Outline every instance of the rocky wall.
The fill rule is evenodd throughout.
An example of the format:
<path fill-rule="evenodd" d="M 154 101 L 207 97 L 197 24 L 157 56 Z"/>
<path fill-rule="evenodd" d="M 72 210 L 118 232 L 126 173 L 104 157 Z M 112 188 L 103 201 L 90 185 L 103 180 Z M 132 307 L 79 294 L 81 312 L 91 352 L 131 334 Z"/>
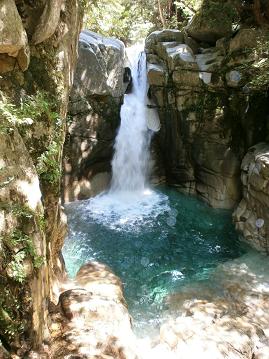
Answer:
<path fill-rule="evenodd" d="M 236 33 L 231 32 L 224 33 L 215 27 L 213 23 L 197 28 L 198 20 L 194 20 L 184 31 L 168 30 L 154 32 L 146 39 L 146 47 L 150 88 L 149 94 L 156 101 L 161 122 L 161 129 L 156 139 L 160 154 L 159 161 L 165 170 L 167 182 L 188 193 L 196 194 L 212 206 L 219 208 L 234 208 L 241 198 L 240 166 L 242 159 L 248 148 L 258 142 L 268 139 L 268 102 L 267 85 L 269 81 L 267 69 L 268 61 L 265 54 L 268 42 L 268 30 L 243 27 Z"/>
<path fill-rule="evenodd" d="M 73 73 L 77 56 L 77 44 L 82 18 L 82 8 L 77 0 L 45 1 L 3 0 L 0 5 L 1 34 L 0 45 L 0 120 L 0 254 L 0 341 L 6 356 L 8 352 L 15 353 L 20 357 L 31 357 L 31 350 L 39 350 L 44 342 L 48 344 L 50 340 L 48 310 L 50 301 L 53 297 L 53 287 L 57 278 L 63 271 L 60 252 L 65 232 L 65 222 L 60 203 L 61 162 L 63 143 L 65 136 L 65 118 L 67 110 L 69 92 L 73 81 Z"/>
<path fill-rule="evenodd" d="M 98 34 L 85 30 L 80 35 L 78 64 L 76 70 L 73 89 L 70 98 L 69 112 L 68 135 L 65 143 L 64 160 L 64 171 L 63 196 L 65 202 L 88 198 L 95 195 L 105 189 L 109 185 L 111 168 L 110 164 L 112 159 L 114 139 L 120 122 L 120 109 L 124 93 L 131 78 L 125 70 L 125 51 L 124 44 L 118 40 L 104 37 Z"/>
<path fill-rule="evenodd" d="M 269 143 L 259 143 L 249 149 L 242 162 L 241 167 L 241 178 L 243 186 L 243 198 L 240 202 L 233 215 L 236 227 L 246 241 L 259 250 L 261 250 L 267 254 L 269 254 Z"/>

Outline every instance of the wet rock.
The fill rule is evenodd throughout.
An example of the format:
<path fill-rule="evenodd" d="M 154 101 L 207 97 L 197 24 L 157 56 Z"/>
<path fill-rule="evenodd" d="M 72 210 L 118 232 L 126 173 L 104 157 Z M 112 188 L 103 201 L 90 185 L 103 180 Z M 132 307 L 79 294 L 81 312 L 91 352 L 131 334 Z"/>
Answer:
<path fill-rule="evenodd" d="M 156 353 L 160 346 L 165 346 L 167 353 L 175 357 L 186 358 L 198 357 L 205 359 L 217 358 L 221 359 L 228 358 L 248 359 L 265 356 L 269 349 L 268 335 L 267 331 L 269 320 L 269 307 L 267 302 L 268 288 L 267 284 L 269 272 L 268 260 L 260 254 L 248 254 L 245 256 L 218 266 L 209 279 L 210 285 L 204 283 L 187 285 L 177 294 L 171 295 L 167 303 L 174 313 L 178 311 L 182 314 L 175 319 L 171 319 L 161 326 L 160 333 L 160 343 L 155 347 Z"/>
<path fill-rule="evenodd" d="M 225 78 L 226 76 L 227 85 L 230 87 L 237 87 L 239 86 L 242 79 L 242 76 L 239 71 L 231 70 L 233 71 L 227 72 Z"/>
<path fill-rule="evenodd" d="M 241 169 L 241 178 L 243 186 L 243 198 L 239 204 L 233 215 L 233 217 L 237 230 L 242 234 L 244 239 L 254 247 L 267 253 L 269 252 L 269 191 L 268 187 L 269 173 L 269 147 L 267 143 L 260 143 L 249 149 L 242 162 Z"/>
<path fill-rule="evenodd" d="M 128 94 L 129 93 L 132 91 L 132 76 L 131 69 L 129 67 L 125 67 L 124 71 L 124 75 L 123 80 L 125 87 L 126 87 L 125 92 L 126 93 Z"/>

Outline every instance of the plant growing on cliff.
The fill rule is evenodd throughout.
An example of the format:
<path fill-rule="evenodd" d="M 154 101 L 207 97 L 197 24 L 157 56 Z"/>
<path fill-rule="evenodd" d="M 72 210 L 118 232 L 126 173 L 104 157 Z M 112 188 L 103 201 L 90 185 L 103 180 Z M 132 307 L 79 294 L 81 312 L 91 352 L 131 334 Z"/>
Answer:
<path fill-rule="evenodd" d="M 48 149 L 44 152 L 37 159 L 37 164 L 36 166 L 37 172 L 41 179 L 52 184 L 58 182 L 61 176 L 61 170 L 59 160 L 59 141 L 53 140 L 48 147 Z"/>

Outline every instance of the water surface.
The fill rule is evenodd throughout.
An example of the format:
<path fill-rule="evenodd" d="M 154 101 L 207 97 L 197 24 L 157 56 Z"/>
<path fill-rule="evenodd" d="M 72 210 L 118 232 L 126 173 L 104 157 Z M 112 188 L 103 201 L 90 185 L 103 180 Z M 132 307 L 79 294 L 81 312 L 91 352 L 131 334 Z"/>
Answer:
<path fill-rule="evenodd" d="M 66 206 L 69 225 L 69 234 L 65 242 L 63 250 L 66 266 L 70 276 L 75 276 L 80 266 L 89 261 L 99 261 L 110 266 L 123 282 L 125 295 L 131 315 L 133 316 L 136 332 L 142 335 L 150 329 L 158 328 L 161 321 L 170 314 L 166 304 L 168 297 L 190 286 L 195 286 L 206 281 L 210 274 L 219 264 L 242 255 L 246 250 L 239 242 L 232 224 L 230 211 L 213 209 L 195 198 L 182 195 L 173 189 L 163 188 L 156 191 L 133 192 L 132 194 L 123 192 L 101 195 L 89 200 L 73 203 Z"/>

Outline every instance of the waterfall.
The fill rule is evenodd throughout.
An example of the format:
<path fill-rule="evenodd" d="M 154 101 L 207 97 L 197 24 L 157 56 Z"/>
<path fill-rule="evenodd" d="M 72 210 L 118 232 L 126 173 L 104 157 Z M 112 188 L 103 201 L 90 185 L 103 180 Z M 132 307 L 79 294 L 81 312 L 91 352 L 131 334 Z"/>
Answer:
<path fill-rule="evenodd" d="M 159 119 L 156 109 L 152 108 L 150 101 L 147 97 L 148 86 L 147 81 L 146 58 L 142 45 L 135 45 L 127 49 L 127 53 L 132 71 L 132 93 L 124 95 L 124 102 L 121 109 L 121 123 L 114 145 L 115 151 L 112 163 L 112 177 L 111 186 L 109 190 L 89 200 L 87 208 L 89 218 L 111 229 L 119 231 L 139 231 L 141 227 L 153 225 L 155 218 L 161 213 L 170 209 L 166 196 L 149 188 L 148 181 L 150 154 L 149 148 L 153 132 L 159 129 Z"/>
<path fill-rule="evenodd" d="M 126 192 L 142 191 L 145 189 L 148 175 L 149 165 L 149 147 L 152 135 L 152 131 L 148 129 L 147 122 L 148 118 L 154 116 L 153 110 L 147 107 L 148 100 L 147 95 L 148 86 L 147 85 L 146 60 L 146 56 L 141 45 L 135 45 L 127 49 L 127 53 L 131 66 L 133 85 L 131 93 L 124 96 L 124 102 L 121 109 L 121 123 L 115 143 L 115 152 L 112 163 L 112 177 L 111 192 L 123 191 Z"/>

